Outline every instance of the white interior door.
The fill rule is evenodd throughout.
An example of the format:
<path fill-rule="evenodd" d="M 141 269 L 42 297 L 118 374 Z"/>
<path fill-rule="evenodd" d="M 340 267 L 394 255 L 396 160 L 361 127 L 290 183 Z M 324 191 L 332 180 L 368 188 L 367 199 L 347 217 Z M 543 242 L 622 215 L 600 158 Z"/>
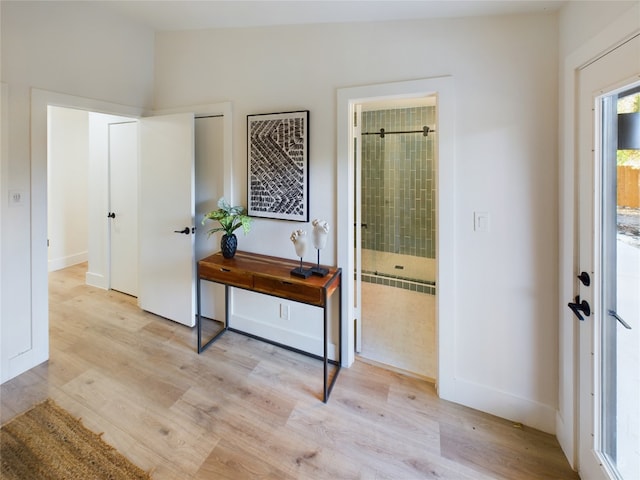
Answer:
<path fill-rule="evenodd" d="M 134 296 L 138 296 L 138 122 L 133 122 L 109 124 L 109 210 L 108 214 L 109 222 L 110 256 L 109 260 L 110 276 L 110 288 Z"/>
<path fill-rule="evenodd" d="M 578 262 L 575 269 L 576 273 L 585 272 L 590 275 L 590 282 L 576 281 L 579 298 L 571 302 L 577 305 L 590 307 L 590 316 L 581 311 L 584 321 L 579 322 L 579 472 L 583 480 L 616 478 L 626 480 L 640 478 L 640 472 L 626 474 L 619 469 L 619 459 L 611 447 L 617 435 L 616 404 L 611 402 L 623 378 L 618 367 L 624 367 L 636 373 L 640 371 L 640 366 L 627 363 L 631 357 L 618 365 L 615 358 L 618 322 L 609 312 L 617 295 L 616 269 L 615 248 L 615 230 L 607 227 L 615 223 L 615 201 L 610 201 L 612 189 L 610 172 L 615 172 L 615 146 L 611 149 L 612 123 L 607 118 L 608 105 L 619 91 L 640 80 L 640 37 L 636 37 L 579 71 L 579 103 L 578 120 L 579 132 L 577 228 Z M 632 393 L 635 405 L 629 412 L 637 416 L 640 409 L 640 396 Z M 635 299 L 637 304 L 640 292 L 636 292 Z"/>
<path fill-rule="evenodd" d="M 145 118 L 140 121 L 140 161 L 139 256 L 140 276 L 139 301 L 142 309 L 189 326 L 195 326 L 195 269 L 194 246 L 195 212 L 194 189 L 194 114 L 175 114 L 163 116 Z"/>

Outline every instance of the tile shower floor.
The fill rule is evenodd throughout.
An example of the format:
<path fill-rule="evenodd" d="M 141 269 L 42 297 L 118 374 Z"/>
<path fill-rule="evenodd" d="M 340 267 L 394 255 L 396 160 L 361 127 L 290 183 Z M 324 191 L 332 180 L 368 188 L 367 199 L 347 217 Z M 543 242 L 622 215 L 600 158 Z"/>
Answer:
<path fill-rule="evenodd" d="M 437 370 L 437 356 L 435 332 L 435 308 L 436 296 L 407 290 L 362 282 L 362 346 L 361 357 L 370 360 L 431 379 L 435 379 Z"/>
<path fill-rule="evenodd" d="M 361 249 L 362 261 L 362 270 L 374 272 L 377 271 L 390 275 L 431 282 L 435 281 L 435 270 L 436 264 L 435 259 L 431 258 L 419 257 L 378 251 L 367 249 Z"/>

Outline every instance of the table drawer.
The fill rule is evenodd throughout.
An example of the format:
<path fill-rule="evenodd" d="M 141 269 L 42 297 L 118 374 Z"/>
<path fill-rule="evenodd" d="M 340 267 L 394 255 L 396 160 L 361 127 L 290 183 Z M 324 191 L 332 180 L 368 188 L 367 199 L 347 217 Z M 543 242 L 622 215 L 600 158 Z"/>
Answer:
<path fill-rule="evenodd" d="M 306 303 L 318 306 L 323 306 L 323 297 L 321 288 L 316 287 L 293 282 L 265 277 L 256 276 L 254 279 L 254 290 L 259 292 L 282 297 L 292 300 Z"/>
<path fill-rule="evenodd" d="M 251 272 L 243 271 L 238 271 L 217 265 L 213 265 L 199 264 L 199 274 L 200 278 L 233 286 L 245 288 L 253 288 L 253 275 Z"/>

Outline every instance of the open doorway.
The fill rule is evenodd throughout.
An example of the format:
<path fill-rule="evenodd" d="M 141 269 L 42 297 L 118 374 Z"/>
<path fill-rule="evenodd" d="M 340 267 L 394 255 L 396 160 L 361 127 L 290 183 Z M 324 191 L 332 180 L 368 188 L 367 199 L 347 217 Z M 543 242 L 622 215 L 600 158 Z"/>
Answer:
<path fill-rule="evenodd" d="M 137 230 L 138 166 L 137 119 L 57 106 L 47 106 L 47 175 L 48 271 L 53 271 L 84 263 L 86 284 L 105 289 L 113 289 L 137 297 Z"/>
<path fill-rule="evenodd" d="M 146 120 L 49 105 L 47 117 L 47 204 L 48 218 L 49 272 L 80 264 L 87 285 L 117 291 L 138 298 L 139 231 L 142 227 L 138 219 L 138 199 L 141 194 L 139 175 L 139 123 Z M 192 118 L 195 149 L 188 159 L 192 165 L 183 169 L 190 175 L 195 174 L 195 212 L 189 216 L 189 223 L 195 225 L 195 253 L 198 258 L 210 253 L 211 243 L 198 223 L 206 211 L 214 208 L 219 197 L 223 195 L 223 147 L 224 115 L 198 115 Z M 172 115 L 153 117 L 165 120 Z M 172 237 L 176 236 L 171 229 L 165 229 Z M 146 184 L 151 183 L 148 175 Z"/>
<path fill-rule="evenodd" d="M 48 106 L 57 106 L 140 119 L 146 113 L 142 108 L 130 107 L 98 100 L 72 96 L 33 88 L 31 94 L 31 218 L 31 259 L 29 276 L 31 283 L 31 322 L 25 323 L 25 332 L 20 332 L 29 348 L 13 359 L 10 371 L 19 373 L 47 360 L 49 356 L 49 315 L 47 235 L 47 112 Z M 224 195 L 228 198 L 233 198 L 231 139 L 232 114 L 230 102 L 216 104 L 204 105 L 197 108 L 196 115 L 204 115 L 223 114 L 222 177 L 224 181 Z M 179 111 L 194 111 L 192 107 Z"/>
<path fill-rule="evenodd" d="M 357 291 L 361 291 L 360 358 L 433 381 L 437 374 L 436 308 L 436 188 L 437 160 L 436 95 L 406 99 L 374 100 L 359 105 L 359 138 L 355 141 L 361 146 L 356 153 L 357 180 L 355 204 L 360 232 L 356 232 L 356 267 Z"/>
<path fill-rule="evenodd" d="M 454 370 L 455 348 L 455 263 L 453 254 L 455 245 L 454 178 L 455 165 L 454 142 L 454 103 L 452 78 L 446 76 L 435 78 L 340 89 L 338 93 L 338 204 L 350 207 L 338 209 L 338 264 L 346 271 L 355 273 L 353 282 L 346 282 L 343 286 L 343 323 L 343 363 L 350 365 L 355 359 L 356 352 L 360 347 L 358 338 L 361 301 L 357 288 L 359 283 L 358 274 L 361 270 L 354 246 L 360 242 L 355 237 L 361 229 L 361 218 L 356 218 L 355 195 L 358 182 L 356 163 L 356 153 L 360 147 L 358 142 L 359 128 L 356 123 L 358 106 L 375 101 L 423 98 L 433 96 L 437 99 L 438 109 L 436 123 L 438 132 L 437 153 L 438 163 L 435 176 L 436 190 L 436 233 L 435 237 L 436 259 L 435 266 L 438 294 L 435 300 L 435 323 L 437 351 L 436 386 L 441 398 L 453 398 L 455 393 L 455 374 Z"/>

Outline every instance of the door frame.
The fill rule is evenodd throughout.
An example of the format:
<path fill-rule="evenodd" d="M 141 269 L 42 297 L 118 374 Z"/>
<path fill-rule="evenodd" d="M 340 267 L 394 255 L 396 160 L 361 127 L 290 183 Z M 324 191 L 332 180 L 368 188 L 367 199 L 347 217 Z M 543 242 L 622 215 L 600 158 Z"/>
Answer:
<path fill-rule="evenodd" d="M 437 278 L 438 292 L 436 304 L 436 329 L 438 337 L 438 371 L 436 385 L 440 398 L 453 399 L 455 394 L 455 379 L 454 362 L 456 357 L 455 344 L 456 311 L 455 306 L 455 143 L 455 110 L 453 76 L 442 76 L 433 78 L 338 89 L 337 97 L 337 204 L 349 206 L 337 210 L 337 241 L 338 263 L 346 273 L 345 278 L 350 279 L 355 267 L 354 230 L 355 168 L 352 131 L 355 105 L 381 99 L 422 97 L 435 94 L 437 98 L 438 112 L 437 122 L 439 135 L 437 190 Z M 342 286 L 342 308 L 343 330 L 342 362 L 344 366 L 350 366 L 355 358 L 354 300 L 355 292 L 353 281 L 345 281 Z M 446 313 L 447 322 L 438 322 L 441 311 Z"/>
<path fill-rule="evenodd" d="M 31 92 L 31 157 L 30 161 L 31 175 L 30 244 L 31 248 L 30 277 L 31 281 L 31 349 L 12 360 L 11 376 L 15 376 L 49 359 L 49 315 L 47 238 L 47 106 L 54 106 L 79 109 L 99 113 L 137 118 L 149 115 L 149 111 L 141 107 L 134 107 L 93 99 L 58 93 L 34 88 Z M 172 109 L 176 112 L 192 111 L 198 114 L 223 114 L 225 119 L 224 124 L 224 156 L 225 194 L 232 198 L 233 184 L 231 173 L 232 157 L 232 129 L 231 102 L 220 103 Z M 165 109 L 166 114 L 172 112 Z"/>
<path fill-rule="evenodd" d="M 578 243 L 578 261 L 576 268 L 587 271 L 591 276 L 591 286 L 579 285 L 576 292 L 591 305 L 591 314 L 582 322 L 574 320 L 578 327 L 578 356 L 576 360 L 577 374 L 579 378 L 576 403 L 578 421 L 577 432 L 577 467 L 582 478 L 618 478 L 611 464 L 598 446 L 603 437 L 602 418 L 604 378 L 602 368 L 605 353 L 603 349 L 603 325 L 607 322 L 615 328 L 617 323 L 605 315 L 605 295 L 602 289 L 606 284 L 605 272 L 603 268 L 603 247 L 607 241 L 607 234 L 603 232 L 603 223 L 608 219 L 603 207 L 603 201 L 610 192 L 605 187 L 606 175 L 604 161 L 605 136 L 602 119 L 605 111 L 603 100 L 629 88 L 631 84 L 637 84 L 639 77 L 634 76 L 614 83 L 603 85 L 589 85 L 588 91 L 580 91 L 579 102 L 588 101 L 591 107 L 588 111 L 590 120 L 581 127 L 578 162 L 581 170 L 577 178 L 579 195 L 576 211 L 579 229 L 576 233 L 577 237 L 584 239 L 584 230 L 589 231 L 591 238 Z M 583 118 L 584 107 L 579 107 L 579 119 Z M 615 206 L 615 189 L 613 201 Z"/>
<path fill-rule="evenodd" d="M 30 234 L 31 252 L 30 274 L 31 278 L 31 349 L 13 360 L 12 372 L 23 372 L 49 359 L 49 319 L 47 237 L 47 176 L 47 106 L 53 106 L 78 109 L 122 116 L 139 117 L 145 112 L 142 108 L 126 106 L 108 102 L 52 92 L 38 89 L 31 89 L 31 186 Z"/>
<path fill-rule="evenodd" d="M 560 107 L 559 166 L 559 272 L 558 317 L 559 325 L 558 408 L 556 414 L 556 435 L 560 445 L 572 468 L 576 469 L 578 465 L 578 339 L 578 324 L 566 303 L 572 299 L 577 288 L 575 267 L 578 253 L 574 242 L 577 225 L 577 216 L 575 210 L 577 159 L 578 124 L 577 109 L 578 71 L 614 49 L 636 34 L 638 30 L 638 18 L 640 18 L 640 5 L 635 5 L 612 22 L 602 31 L 565 58 L 560 70 L 561 103 Z"/>

